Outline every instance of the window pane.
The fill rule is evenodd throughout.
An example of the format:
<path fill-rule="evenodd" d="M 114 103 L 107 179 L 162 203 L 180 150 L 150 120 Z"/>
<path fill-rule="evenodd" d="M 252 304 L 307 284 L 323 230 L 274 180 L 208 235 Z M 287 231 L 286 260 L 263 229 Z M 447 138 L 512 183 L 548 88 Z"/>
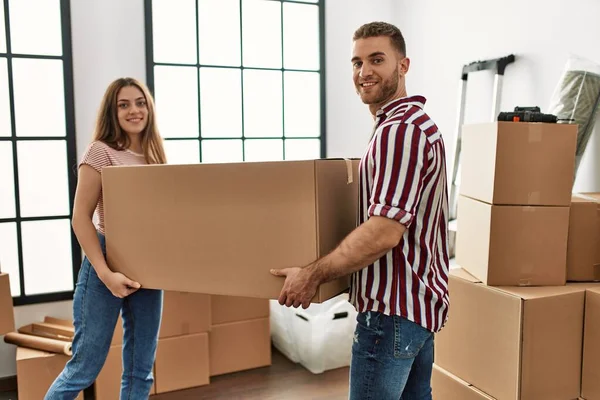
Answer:
<path fill-rule="evenodd" d="M 62 38 L 61 17 L 60 0 L 9 0 L 9 11 L 11 42 L 11 50 L 13 54 L 59 55 L 62 55 Z"/>
<path fill-rule="evenodd" d="M 0 58 L 0 137 L 6 137 L 11 136 L 11 127 L 10 104 L 9 92 L 8 83 L 8 75 L 7 62 L 6 58 Z"/>
<path fill-rule="evenodd" d="M 198 0 L 198 7 L 199 35 L 199 46 L 200 64 L 234 66 L 240 66 L 240 13 L 239 0 Z M 215 40 L 215 33 L 218 32 L 218 40 Z"/>
<path fill-rule="evenodd" d="M 320 64 L 319 59 L 320 55 L 319 46 L 319 6 L 288 3 L 284 3 L 283 9 L 284 57 L 284 68 L 295 69 L 303 69 L 318 70 Z"/>
<path fill-rule="evenodd" d="M 282 117 L 282 84 L 281 71 L 249 70 L 244 70 L 244 135 L 247 137 L 281 137 L 283 128 Z"/>
<path fill-rule="evenodd" d="M 71 241 L 71 226 L 69 218 L 60 220 L 32 221 L 22 222 L 23 263 L 24 273 L 25 291 L 27 295 L 73 290 L 73 263 Z"/>
<path fill-rule="evenodd" d="M 279 161 L 283 160 L 283 145 L 281 139 L 250 139 L 245 141 L 245 161 Z"/>
<path fill-rule="evenodd" d="M 200 68 L 200 77 L 201 115 L 202 137 L 241 137 L 242 125 L 241 107 L 242 103 L 241 96 L 241 69 L 217 68 Z"/>
<path fill-rule="evenodd" d="M 12 150 L 12 142 L 0 142 L 0 219 L 5 218 L 14 218 L 16 215 L 15 202 L 14 179 L 13 157 Z"/>
<path fill-rule="evenodd" d="M 281 4 L 279 1 L 261 0 L 243 0 L 243 7 L 242 11 L 243 25 L 242 36 L 243 42 L 243 60 L 244 66 L 250 66 L 266 68 L 281 68 L 282 64 L 281 43 Z"/>
<path fill-rule="evenodd" d="M 285 132 L 286 137 L 294 136 L 315 137 L 320 136 L 320 110 L 321 104 L 320 81 L 320 77 L 319 73 L 307 72 L 299 72 L 285 71 L 284 78 Z"/>
<path fill-rule="evenodd" d="M 13 66 L 15 109 L 15 116 L 17 131 L 17 136 L 66 136 L 65 119 L 65 102 L 63 72 L 63 65 L 62 60 L 34 59 L 25 59 L 13 58 Z"/>
<path fill-rule="evenodd" d="M 6 53 L 6 37 L 5 30 L 4 5 L 4 1 L 0 0 L 0 53 Z"/>
<path fill-rule="evenodd" d="M 68 215 L 70 208 L 68 177 L 69 169 L 67 164 L 66 141 L 62 140 L 54 141 L 19 141 L 17 145 L 19 189 L 20 193 L 20 209 L 22 217 Z"/>
<path fill-rule="evenodd" d="M 321 159 L 320 139 L 287 139 L 285 142 L 285 160 L 304 160 Z"/>
<path fill-rule="evenodd" d="M 195 164 L 200 162 L 199 153 L 199 143 L 198 139 L 191 139 L 187 140 L 166 140 L 164 143 L 165 150 L 167 157 L 168 164 Z"/>
<path fill-rule="evenodd" d="M 239 162 L 243 161 L 242 140 L 202 140 L 202 163 Z"/>
<path fill-rule="evenodd" d="M 0 271 L 9 274 L 11 293 L 12 297 L 20 295 L 20 284 L 19 267 L 18 250 L 16 224 L 14 221 L 9 223 L 0 223 Z"/>
<path fill-rule="evenodd" d="M 197 64 L 196 41 L 196 19 L 195 0 L 177 0 L 176 6 L 172 0 L 152 0 L 152 25 L 153 57 L 155 62 Z"/>
<path fill-rule="evenodd" d="M 190 138 L 199 136 L 198 111 L 198 71 L 196 67 L 178 67 L 156 66 L 154 70 L 154 80 L 157 124 L 163 138 L 176 137 Z"/>

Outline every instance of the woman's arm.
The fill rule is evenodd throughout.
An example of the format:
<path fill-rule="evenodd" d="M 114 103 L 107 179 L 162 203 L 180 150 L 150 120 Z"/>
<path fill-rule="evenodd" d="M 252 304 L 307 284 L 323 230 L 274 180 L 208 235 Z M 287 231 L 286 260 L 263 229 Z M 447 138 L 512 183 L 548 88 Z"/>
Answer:
<path fill-rule="evenodd" d="M 79 169 L 78 181 L 76 191 L 73 211 L 72 226 L 79 243 L 100 279 L 116 297 L 124 297 L 132 293 L 140 287 L 139 283 L 130 280 L 120 273 L 115 273 L 110 270 L 104 257 L 92 218 L 101 193 L 101 174 L 86 164 L 82 164 Z"/>

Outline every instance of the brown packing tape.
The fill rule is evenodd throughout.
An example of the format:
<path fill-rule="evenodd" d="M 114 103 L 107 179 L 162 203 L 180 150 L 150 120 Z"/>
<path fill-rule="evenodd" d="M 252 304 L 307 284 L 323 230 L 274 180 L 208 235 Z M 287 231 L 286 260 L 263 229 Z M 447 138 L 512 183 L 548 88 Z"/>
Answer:
<path fill-rule="evenodd" d="M 528 193 L 528 204 L 533 204 L 531 205 L 540 204 L 541 202 L 541 193 L 538 191 L 533 191 Z"/>
<path fill-rule="evenodd" d="M 66 355 L 71 357 L 72 353 L 72 343 L 31 335 L 14 332 L 10 332 L 5 335 L 4 340 L 7 343 L 23 347 Z"/>
<path fill-rule="evenodd" d="M 593 277 L 594 281 L 600 281 L 600 264 L 594 264 L 593 271 Z"/>
<path fill-rule="evenodd" d="M 542 124 L 531 124 L 529 127 L 528 142 L 531 143 L 537 143 L 542 141 L 542 136 L 543 128 Z"/>
<path fill-rule="evenodd" d="M 353 167 L 352 160 L 345 158 L 344 157 L 345 164 L 346 162 L 347 174 L 347 184 L 349 184 L 353 183 Z"/>

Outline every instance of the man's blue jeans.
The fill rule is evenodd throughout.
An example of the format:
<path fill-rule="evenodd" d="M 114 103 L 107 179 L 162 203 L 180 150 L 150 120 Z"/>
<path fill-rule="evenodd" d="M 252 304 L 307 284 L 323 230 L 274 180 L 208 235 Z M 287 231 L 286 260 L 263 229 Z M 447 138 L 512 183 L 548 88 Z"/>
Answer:
<path fill-rule="evenodd" d="M 352 358 L 350 372 L 350 400 L 431 400 L 431 377 L 434 358 L 434 338 L 433 333 L 413 322 L 398 316 L 388 316 L 381 313 L 371 311 L 358 314 L 352 353 Z"/>
<path fill-rule="evenodd" d="M 110 346 L 118 316 L 122 312 L 124 336 L 122 350 L 123 369 L 120 399 L 129 400 L 147 399 L 154 381 L 152 370 L 156 352 L 162 311 L 163 292 L 159 290 L 141 289 L 122 299 L 114 296 L 98 277 L 86 256 L 83 261 L 74 293 L 73 306 L 75 333 L 72 349 L 74 353 L 62 372 L 53 383 L 46 395 L 45 400 L 60 400 L 75 399 L 78 394 L 93 383 L 104 365 Z M 105 253 L 105 241 L 103 236 L 99 234 L 101 246 Z"/>

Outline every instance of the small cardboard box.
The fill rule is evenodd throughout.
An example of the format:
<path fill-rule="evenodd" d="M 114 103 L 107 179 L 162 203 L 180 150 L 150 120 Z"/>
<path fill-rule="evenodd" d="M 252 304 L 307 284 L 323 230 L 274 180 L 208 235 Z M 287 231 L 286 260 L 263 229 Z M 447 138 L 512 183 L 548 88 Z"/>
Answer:
<path fill-rule="evenodd" d="M 219 375 L 271 365 L 271 346 L 269 317 L 251 320 L 229 323 L 212 326 L 209 334 L 210 372 L 211 376 Z"/>
<path fill-rule="evenodd" d="M 496 122 L 492 123 L 468 124 L 462 127 L 461 179 L 459 191 L 461 195 L 469 197 L 492 204 L 503 205 L 559 206 L 569 206 L 574 179 L 575 159 L 575 151 L 577 139 L 577 125 L 564 124 L 515 122 Z"/>
<path fill-rule="evenodd" d="M 582 383 L 581 396 L 588 400 L 600 400 L 600 287 L 586 290 L 585 321 L 583 352 Z"/>
<path fill-rule="evenodd" d="M 451 270 L 449 281 L 449 289 L 452 294 L 452 305 L 447 324 L 436 336 L 435 364 L 496 399 L 519 400 L 539 399 L 550 400 L 576 399 L 580 394 L 585 286 L 527 287 L 493 287 L 485 285 L 460 268 Z"/>
<path fill-rule="evenodd" d="M 213 295 L 211 298 L 211 325 L 217 325 L 231 322 L 235 322 L 260 318 L 269 317 L 270 313 L 270 309 L 269 300 L 265 299 Z"/>
<path fill-rule="evenodd" d="M 569 207 L 507 206 L 493 205 L 462 196 L 460 196 L 458 206 L 459 229 L 457 234 L 456 253 L 456 263 L 486 284 L 494 286 L 559 286 L 566 284 L 566 269 L 567 241 L 569 221 Z"/>
<path fill-rule="evenodd" d="M 108 263 L 112 268 L 141 283 L 142 287 L 185 292 L 278 299 L 285 279 L 270 275 L 270 269 L 305 266 L 335 248 L 356 226 L 358 195 L 358 160 L 321 160 L 183 165 L 120 166 L 104 168 L 102 173 Z M 344 278 L 321 285 L 313 301 L 320 303 L 348 289 L 349 278 Z"/>
<path fill-rule="evenodd" d="M 15 331 L 14 311 L 13 304 L 13 300 L 11 294 L 9 276 L 7 273 L 0 273 L 0 335 Z"/>
<path fill-rule="evenodd" d="M 445 370 L 434 364 L 432 372 L 431 382 L 433 399 L 448 400 L 496 400 L 473 386 Z"/>
<path fill-rule="evenodd" d="M 16 359 L 18 390 L 18 400 L 39 400 L 44 398 L 49 388 L 64 368 L 70 357 L 62 354 L 53 353 L 21 347 L 17 347 L 16 355 Z M 77 397 L 78 400 L 82 400 L 84 398 L 82 390 Z"/>
<path fill-rule="evenodd" d="M 600 281 L 600 193 L 588 193 L 584 194 L 578 194 L 573 196 L 570 210 L 568 240 L 567 247 L 567 281 L 578 282 Z"/>
<path fill-rule="evenodd" d="M 209 340 L 208 333 L 200 333 L 196 334 L 159 339 L 155 364 L 155 381 L 157 394 L 206 385 L 210 384 L 209 367 Z"/>

